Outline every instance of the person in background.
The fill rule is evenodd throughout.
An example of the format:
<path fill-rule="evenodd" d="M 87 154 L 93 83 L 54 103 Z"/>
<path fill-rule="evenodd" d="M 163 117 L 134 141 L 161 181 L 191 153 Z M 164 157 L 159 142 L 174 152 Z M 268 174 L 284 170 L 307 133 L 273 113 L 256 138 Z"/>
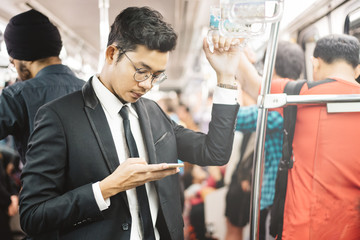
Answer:
<path fill-rule="evenodd" d="M 298 105 L 293 145 L 293 167 L 289 169 L 285 202 L 282 240 L 301 240 L 324 239 L 351 240 L 360 239 L 360 217 L 359 213 L 360 189 L 360 149 L 356 140 L 360 135 L 360 112 L 350 112 L 328 113 L 326 104 Z M 313 57 L 313 77 L 314 81 L 305 83 L 300 91 L 300 95 L 333 94 L 360 94 L 360 86 L 355 80 L 359 75 L 359 60 L 360 44 L 356 37 L 340 34 L 324 36 L 316 42 Z"/>
<path fill-rule="evenodd" d="M 275 193 L 275 184 L 279 162 L 282 155 L 283 120 L 280 111 L 268 111 L 266 139 L 265 144 L 265 156 L 264 171 L 261 188 L 260 215 L 260 220 L 259 239 L 264 240 L 267 234 L 266 225 L 266 218 L 273 202 Z M 284 41 L 280 41 L 278 47 L 275 60 L 275 66 L 273 72 L 272 81 L 286 82 L 289 79 L 299 79 L 304 69 L 305 60 L 304 53 L 300 46 L 294 43 Z M 258 74 L 253 64 L 244 53 L 242 56 L 239 66 L 237 79 L 239 79 L 243 91 L 247 93 L 256 100 L 259 91 L 261 78 Z M 240 108 L 237 117 L 236 130 L 245 133 L 256 132 L 257 123 L 258 109 L 256 105 L 245 107 Z M 241 226 L 234 222 L 228 221 L 228 229 L 233 231 L 228 233 L 229 239 L 235 234 L 235 240 L 239 230 L 235 227 L 243 228 L 244 224 Z M 235 211 L 228 210 L 228 214 L 232 215 Z"/>
<path fill-rule="evenodd" d="M 185 127 L 195 131 L 199 131 L 199 127 L 197 125 L 194 120 L 191 112 L 189 107 L 184 103 L 180 102 L 176 112 L 181 122 L 184 123 Z"/>
<path fill-rule="evenodd" d="M 170 118 L 171 119 L 176 122 L 176 123 L 184 126 L 184 125 L 180 120 L 177 114 L 177 109 L 179 105 L 179 102 L 176 94 L 176 97 L 166 96 L 165 96 L 161 98 L 157 101 L 158 104 L 162 109 Z"/>
<path fill-rule="evenodd" d="M 105 61 L 100 73 L 93 76 L 84 86 L 82 90 L 54 101 L 41 107 L 36 116 L 36 126 L 29 142 L 29 149 L 26 155 L 27 162 L 22 173 L 23 188 L 20 194 L 20 209 L 21 225 L 25 232 L 34 238 L 51 239 L 86 239 L 90 240 L 137 239 L 165 239 L 180 240 L 184 239 L 178 168 L 172 168 L 168 163 L 177 163 L 178 159 L 202 166 L 211 165 L 225 165 L 228 161 L 231 151 L 234 132 L 234 125 L 239 107 L 236 101 L 237 93 L 237 85 L 234 78 L 239 59 L 239 49 L 240 39 L 214 37 L 215 52 L 211 53 L 205 37 L 203 41 L 203 48 L 208 61 L 217 73 L 217 85 L 214 91 L 212 118 L 208 134 L 195 132 L 175 123 L 163 112 L 157 103 L 142 96 L 152 89 L 154 84 L 159 84 L 167 78 L 165 72 L 170 53 L 176 46 L 177 36 L 172 27 L 164 21 L 162 16 L 159 12 L 148 7 L 130 7 L 125 9 L 117 16 L 112 24 L 104 57 Z"/>
<path fill-rule="evenodd" d="M 194 114 L 194 120 L 196 124 L 199 128 L 199 132 L 200 131 L 204 133 L 207 133 L 208 131 L 209 122 L 211 121 L 211 115 L 213 99 L 213 92 L 211 91 L 209 91 L 205 103 L 198 107 L 199 108 Z"/>
<path fill-rule="evenodd" d="M 183 215 L 185 225 L 184 228 L 185 235 L 185 239 L 190 240 L 200 239 L 203 240 L 208 239 L 212 239 L 206 228 L 205 220 L 205 216 L 204 205 L 206 196 L 217 189 L 224 186 L 224 174 L 225 170 L 224 166 L 210 166 L 205 168 L 197 165 L 192 165 L 190 169 L 184 174 L 185 196 L 185 207 Z"/>
<path fill-rule="evenodd" d="M 39 107 L 50 101 L 80 89 L 85 82 L 77 78 L 71 70 L 66 66 L 61 64 L 61 60 L 59 56 L 62 46 L 61 36 L 56 26 L 53 25 L 46 16 L 35 10 L 29 10 L 29 11 L 19 14 L 11 18 L 5 29 L 4 38 L 11 64 L 13 64 L 21 81 L 15 83 L 3 89 L 0 98 L 0 140 L 13 134 L 17 149 L 20 155 L 22 163 L 25 163 L 25 154 L 27 149 L 28 139 L 34 128 L 34 121 L 35 115 Z"/>
<path fill-rule="evenodd" d="M 10 227 L 10 217 L 11 217 L 18 213 L 19 206 L 18 193 L 18 189 L 16 185 L 11 176 L 12 172 L 14 168 L 14 163 L 13 161 L 15 157 L 10 153 L 12 149 L 8 149 L 5 147 L 1 147 L 0 152 L 0 233 L 1 239 L 6 240 L 13 240 L 13 235 L 12 231 Z"/>

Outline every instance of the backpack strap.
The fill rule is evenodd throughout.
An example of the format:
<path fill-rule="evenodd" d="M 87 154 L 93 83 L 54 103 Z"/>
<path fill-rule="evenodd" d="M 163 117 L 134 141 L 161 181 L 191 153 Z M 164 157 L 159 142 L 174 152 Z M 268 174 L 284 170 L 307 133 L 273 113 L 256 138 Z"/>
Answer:
<path fill-rule="evenodd" d="M 296 119 L 297 113 L 297 105 L 292 105 L 284 108 L 284 123 L 283 145 L 282 160 L 279 167 L 286 167 L 289 169 L 291 169 L 293 165 L 293 162 L 291 158 L 293 151 L 292 146 L 295 128 Z M 299 80 L 295 81 L 289 81 L 286 85 L 284 91 L 287 95 L 298 95 L 306 81 L 307 80 Z"/>
<path fill-rule="evenodd" d="M 275 194 L 273 203 L 271 211 L 270 230 L 270 234 L 278 240 L 282 240 L 282 238 L 284 207 L 285 202 L 287 185 L 288 171 L 293 166 L 292 154 L 293 150 L 292 145 L 294 134 L 296 119 L 297 109 L 297 105 L 291 105 L 284 108 L 283 143 L 283 148 L 282 157 L 279 164 L 276 180 L 275 187 Z M 298 95 L 300 91 L 306 80 L 289 81 L 285 86 L 284 93 L 290 95 Z"/>

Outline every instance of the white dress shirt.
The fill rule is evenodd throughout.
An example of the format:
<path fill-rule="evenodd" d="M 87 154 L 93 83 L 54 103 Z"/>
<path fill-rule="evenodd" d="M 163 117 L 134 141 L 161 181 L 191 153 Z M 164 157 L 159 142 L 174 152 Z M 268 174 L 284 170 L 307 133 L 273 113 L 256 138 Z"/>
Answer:
<path fill-rule="evenodd" d="M 95 93 L 99 100 L 101 105 L 104 110 L 112 135 L 115 145 L 120 164 L 129 158 L 129 152 L 126 143 L 122 118 L 119 113 L 124 104 L 104 86 L 96 76 L 93 76 L 92 83 Z M 135 188 L 126 191 L 131 215 L 132 219 L 130 239 L 142 239 L 142 235 L 137 197 Z M 129 115 L 131 130 L 137 145 L 139 156 L 143 158 L 148 162 L 148 155 L 141 132 L 137 112 L 132 108 L 131 103 L 126 103 L 129 107 Z M 149 200 L 151 215 L 155 233 L 156 239 L 159 239 L 159 233 L 155 226 L 157 218 L 159 206 L 159 202 L 158 197 L 154 183 L 152 182 L 146 184 L 146 188 Z M 215 87 L 213 97 L 213 103 L 222 104 L 228 104 L 232 105 L 237 104 L 237 91 L 218 87 Z M 92 185 L 95 198 L 101 212 L 110 206 L 110 199 L 104 199 L 99 186 L 99 182 Z"/>
<path fill-rule="evenodd" d="M 129 158 L 129 153 L 125 138 L 122 118 L 119 113 L 120 109 L 123 107 L 123 103 L 102 84 L 96 76 L 94 76 L 92 82 L 94 90 L 104 110 L 112 135 L 115 145 L 120 164 Z M 139 210 L 136 192 L 135 188 L 126 191 L 132 220 L 131 229 L 131 235 L 130 239 L 142 239 L 142 234 L 140 220 L 138 212 Z M 128 102 L 129 110 L 130 127 L 136 143 L 140 157 L 145 159 L 148 163 L 148 156 L 138 119 L 138 115 L 129 102 Z M 146 188 L 148 196 L 152 220 L 154 227 L 156 239 L 160 238 L 157 230 L 155 227 L 159 206 L 158 196 L 153 182 L 146 183 Z M 101 193 L 100 188 L 98 183 L 93 184 L 94 194 L 100 210 L 106 210 L 110 204 L 110 199 L 104 200 Z"/>

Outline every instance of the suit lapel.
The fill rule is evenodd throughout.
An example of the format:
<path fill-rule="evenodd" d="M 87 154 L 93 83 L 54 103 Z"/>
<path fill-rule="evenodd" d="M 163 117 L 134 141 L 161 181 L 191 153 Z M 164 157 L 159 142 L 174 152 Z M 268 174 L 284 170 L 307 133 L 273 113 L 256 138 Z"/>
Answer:
<path fill-rule="evenodd" d="M 100 148 L 104 157 L 106 163 L 111 173 L 119 166 L 119 162 L 115 146 L 113 141 L 111 132 L 109 127 L 107 121 L 105 114 L 97 98 L 92 86 L 92 77 L 84 86 L 82 90 L 85 106 L 84 110 L 89 120 L 91 127 L 98 142 Z"/>
<path fill-rule="evenodd" d="M 87 116 L 102 153 L 105 161 L 109 169 L 110 173 L 114 172 L 119 165 L 119 161 L 115 145 L 113 141 L 112 134 L 105 115 L 104 111 L 99 103 L 91 84 L 91 78 L 85 85 L 82 90 L 85 103 L 85 107 L 84 109 Z M 128 208 L 129 206 L 125 190 L 124 192 L 119 193 L 127 206 Z"/>
<path fill-rule="evenodd" d="M 154 143 L 153 138 L 152 129 L 150 123 L 151 119 L 149 117 L 148 112 L 141 98 L 140 100 L 135 103 L 134 104 L 136 110 L 138 115 L 142 134 L 145 142 L 149 159 L 149 163 L 155 164 L 157 161 Z"/>
<path fill-rule="evenodd" d="M 106 163 L 111 173 L 119 166 L 119 162 L 115 146 L 113 140 L 112 135 L 105 116 L 103 110 L 99 104 L 95 109 L 87 108 L 85 106 L 85 111 L 88 117 L 90 124 L 98 142 Z"/>

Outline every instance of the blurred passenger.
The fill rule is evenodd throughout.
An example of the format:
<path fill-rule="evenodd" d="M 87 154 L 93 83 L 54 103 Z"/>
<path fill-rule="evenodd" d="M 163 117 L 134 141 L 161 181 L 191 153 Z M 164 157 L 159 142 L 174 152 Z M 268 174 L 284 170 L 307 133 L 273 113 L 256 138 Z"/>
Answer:
<path fill-rule="evenodd" d="M 360 196 L 360 149 L 356 140 L 360 135 L 360 112 L 327 113 L 326 105 L 322 104 L 312 105 L 298 105 L 293 145 L 293 167 L 289 169 L 285 202 L 282 238 L 286 240 L 299 239 L 303 240 L 324 239 L 351 240 L 360 239 L 360 218 L 358 207 Z M 358 70 L 360 48 L 359 41 L 354 37 L 347 35 L 330 35 L 317 40 L 313 55 L 313 82 L 308 82 L 302 87 L 300 95 L 328 94 L 360 94 L 360 86 L 355 80 L 359 74 Z"/>
<path fill-rule="evenodd" d="M 210 166 L 206 168 L 201 167 L 197 165 L 193 165 L 190 171 L 187 171 L 184 176 L 186 189 L 185 190 L 185 210 L 183 215 L 185 223 L 185 239 L 190 240 L 203 240 L 212 239 L 211 236 L 208 236 L 206 227 L 205 223 L 204 202 L 207 195 L 215 190 L 224 186 L 224 168 L 217 166 Z"/>
<path fill-rule="evenodd" d="M 233 172 L 226 196 L 225 216 L 227 220 L 226 223 L 226 240 L 243 240 L 243 227 L 247 225 L 249 221 L 250 209 L 251 179 L 252 181 L 252 171 L 255 135 L 255 133 L 245 133 L 241 141 L 241 152 L 239 160 L 236 165 L 234 172 Z"/>
<path fill-rule="evenodd" d="M 267 128 L 265 146 L 265 155 L 264 171 L 261 188 L 260 213 L 260 220 L 259 239 L 264 240 L 267 234 L 266 225 L 266 219 L 269 211 L 273 203 L 275 192 L 275 183 L 279 162 L 282 155 L 283 119 L 281 115 L 278 111 L 268 111 Z M 290 42 L 280 41 L 275 60 L 275 67 L 273 71 L 273 81 L 285 82 L 285 79 L 298 79 L 304 70 L 304 53 L 299 45 Z M 260 84 L 260 77 L 255 68 L 247 56 L 243 53 L 242 60 L 239 65 L 239 73 L 237 77 L 242 84 L 241 88 L 255 99 L 259 91 Z M 244 133 L 255 132 L 257 125 L 258 107 L 255 105 L 247 107 L 241 107 L 238 113 L 236 126 L 236 130 Z M 240 226 L 234 223 L 228 222 L 230 229 L 237 229 L 233 227 L 244 227 L 245 221 Z"/>
<path fill-rule="evenodd" d="M 180 102 L 176 112 L 181 122 L 183 123 L 185 127 L 194 131 L 199 131 L 199 127 L 198 126 L 195 122 L 193 118 L 192 114 L 189 107 L 185 104 Z"/>
<path fill-rule="evenodd" d="M 59 31 L 49 20 L 46 16 L 35 10 L 31 10 L 15 16 L 11 18 L 4 32 L 4 37 L 8 53 L 10 57 L 10 63 L 14 65 L 21 80 L 3 89 L 0 99 L 0 140 L 9 135 L 13 135 L 22 162 L 25 163 L 25 154 L 27 149 L 28 139 L 34 127 L 34 121 L 35 115 L 39 107 L 50 101 L 62 96 L 80 89 L 85 82 L 75 77 L 72 71 L 66 66 L 61 64 L 61 60 L 59 54 L 62 47 L 62 43 Z"/>
<path fill-rule="evenodd" d="M 199 127 L 199 130 L 203 133 L 208 133 L 209 128 L 209 124 L 211 120 L 212 109 L 213 99 L 213 92 L 209 92 L 205 103 L 200 105 L 198 111 L 196 111 L 194 115 L 194 119 L 196 123 Z M 199 102 L 204 102 L 202 101 L 201 101 Z"/>
<path fill-rule="evenodd" d="M 201 190 L 205 187 L 206 183 L 207 173 L 202 167 L 195 165 L 191 165 L 185 172 L 183 178 L 185 191 L 184 192 L 185 198 L 185 202 L 183 215 L 184 223 L 184 240 L 192 240 L 196 239 L 201 235 L 205 235 L 204 225 L 201 229 L 202 233 L 199 235 L 199 228 L 195 228 L 191 223 L 190 215 L 194 212 L 192 207 L 204 202 L 201 195 Z M 204 223 L 204 218 L 203 214 L 196 214 L 203 219 L 202 223 Z"/>
<path fill-rule="evenodd" d="M 170 119 L 174 121 L 178 124 L 183 125 L 180 121 L 180 120 L 177 114 L 177 110 L 179 103 L 178 102 L 177 96 L 176 98 L 168 96 L 167 96 L 158 100 L 157 102 L 162 109 L 170 118 Z"/>
<path fill-rule="evenodd" d="M 92 77 L 80 91 L 57 100 L 40 108 L 36 117 L 36 126 L 29 142 L 29 149 L 26 154 L 27 162 L 23 170 L 22 177 L 23 188 L 20 195 L 20 210 L 22 227 L 30 236 L 43 238 L 111 240 L 116 239 L 168 239 L 179 240 L 184 238 L 182 212 L 179 187 L 178 169 L 169 167 L 168 163 L 176 163 L 178 159 L 203 166 L 210 165 L 225 165 L 229 158 L 234 132 L 234 124 L 239 106 L 236 101 L 237 89 L 234 76 L 239 60 L 238 39 L 215 37 L 215 51 L 212 55 L 205 38 L 202 44 L 206 57 L 218 76 L 218 84 L 214 92 L 213 116 L 208 135 L 187 129 L 170 120 L 154 101 L 141 97 L 155 85 L 159 84 L 166 79 L 165 71 L 170 52 L 175 48 L 177 36 L 172 27 L 164 21 L 160 13 L 147 7 L 128 7 L 119 14 L 112 25 L 105 54 L 105 62 L 100 73 Z"/>
<path fill-rule="evenodd" d="M 10 217 L 18 213 L 19 206 L 18 193 L 18 189 L 11 176 L 12 172 L 14 168 L 13 158 L 9 155 L 7 156 L 3 156 L 6 154 L 2 154 L 6 151 L 5 147 L 2 147 L 0 153 L 0 235 L 1 239 L 6 240 L 13 240 L 13 235 L 12 231 L 10 227 Z"/>

